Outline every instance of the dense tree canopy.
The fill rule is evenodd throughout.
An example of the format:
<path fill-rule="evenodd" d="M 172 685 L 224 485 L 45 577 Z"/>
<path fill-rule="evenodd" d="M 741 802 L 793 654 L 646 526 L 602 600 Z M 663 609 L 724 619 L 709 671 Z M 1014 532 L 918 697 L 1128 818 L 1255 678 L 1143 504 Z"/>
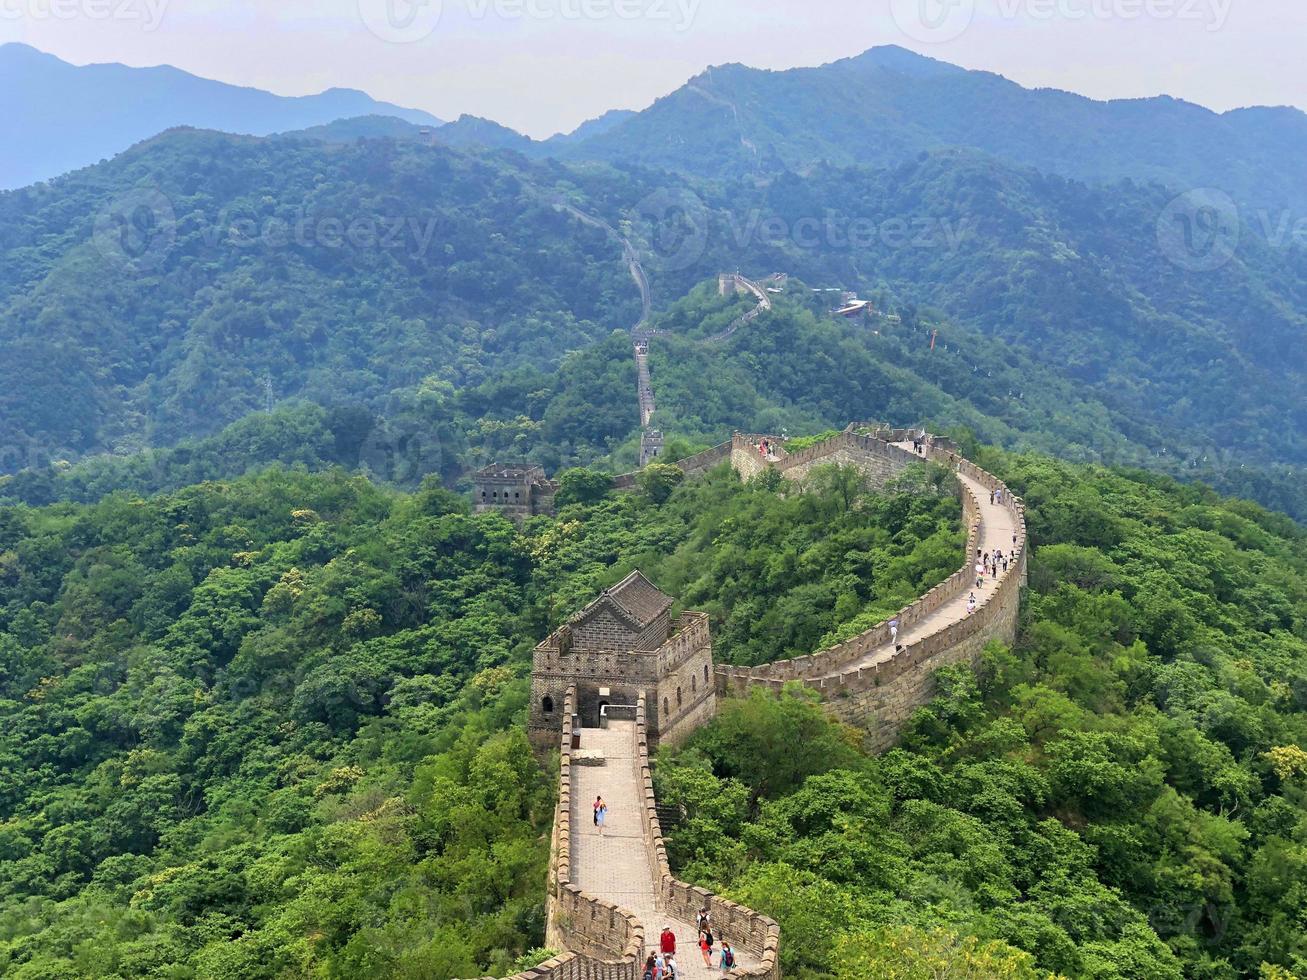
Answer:
<path fill-rule="evenodd" d="M 1035 549 L 1019 644 L 989 648 L 977 677 L 964 667 L 941 671 L 939 697 L 916 715 L 900 747 L 877 759 L 862 754 L 860 732 L 834 724 L 799 693 L 733 702 L 683 750 L 661 757 L 655 776 L 661 803 L 684 806 L 687 818 L 669 834 L 669 848 L 682 876 L 718 888 L 781 921 L 787 973 L 844 977 L 1063 976 L 1118 980 L 1303 975 L 1307 970 L 1307 756 L 1307 535 L 1283 517 L 1158 478 L 988 452 L 981 459 L 1025 496 Z"/>

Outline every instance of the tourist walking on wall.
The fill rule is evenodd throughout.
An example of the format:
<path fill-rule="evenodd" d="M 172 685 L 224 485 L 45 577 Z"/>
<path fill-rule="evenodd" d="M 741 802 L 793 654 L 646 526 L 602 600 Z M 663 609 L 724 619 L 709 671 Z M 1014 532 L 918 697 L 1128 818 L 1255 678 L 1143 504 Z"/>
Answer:
<path fill-rule="evenodd" d="M 897 649 L 897 641 L 900 623 L 900 621 L 896 618 L 890 621 L 888 625 L 891 635 L 891 642 Z"/>
<path fill-rule="evenodd" d="M 971 616 L 975 611 L 978 603 L 974 592 L 970 594 L 967 604 L 967 614 Z"/>
<path fill-rule="evenodd" d="M 597 796 L 593 808 L 594 812 L 593 817 L 595 826 L 599 835 L 603 835 L 607 811 L 607 806 L 601 796 Z"/>
<path fill-rule="evenodd" d="M 699 944 L 704 961 L 706 967 L 711 967 L 711 961 L 714 943 L 714 938 L 711 930 L 705 930 L 701 935 Z"/>
<path fill-rule="evenodd" d="M 720 967 L 723 972 L 727 972 L 735 966 L 735 955 L 733 950 L 729 943 L 723 940 L 721 948 L 720 959 Z"/>
<path fill-rule="evenodd" d="M 655 954 L 650 953 L 646 961 L 644 970 L 642 980 L 659 980 L 657 973 L 657 966 Z"/>

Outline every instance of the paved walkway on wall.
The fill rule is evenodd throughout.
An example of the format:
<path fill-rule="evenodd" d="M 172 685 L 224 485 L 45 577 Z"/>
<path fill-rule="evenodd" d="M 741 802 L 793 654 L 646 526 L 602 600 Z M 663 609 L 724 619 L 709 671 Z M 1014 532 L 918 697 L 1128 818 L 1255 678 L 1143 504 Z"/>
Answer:
<path fill-rule="evenodd" d="M 979 504 L 981 523 L 979 547 L 985 553 L 1001 550 L 1006 556 L 1014 551 L 1012 539 L 1016 524 L 1014 516 L 1005 504 L 990 504 L 990 492 L 978 480 L 956 472 L 956 478 L 974 494 Z M 974 590 L 978 603 L 997 589 L 999 581 L 987 578 L 983 588 L 971 589 L 900 632 L 897 643 L 907 646 L 966 618 L 968 597 Z M 894 654 L 894 645 L 888 644 L 871 653 L 855 664 L 841 668 L 845 672 L 852 669 L 869 667 L 890 660 Z M 895 443 L 900 448 L 912 452 L 912 443 Z M 1014 567 L 1006 573 L 1000 573 L 1000 580 L 1008 575 L 1020 574 Z M 966 557 L 970 567 L 974 567 L 976 556 L 972 553 Z"/>
<path fill-rule="evenodd" d="M 581 749 L 602 751 L 606 764 L 599 766 L 573 764 L 572 858 L 574 883 L 593 896 L 607 900 L 633 913 L 644 925 L 649 950 L 656 949 L 663 926 L 670 925 L 677 938 L 677 963 L 679 975 L 686 980 L 706 980 L 710 977 L 722 977 L 715 952 L 712 969 L 706 968 L 697 947 L 697 930 L 693 923 L 666 917 L 656 909 L 654 874 L 643 838 L 641 811 L 643 795 L 635 770 L 635 722 L 611 721 L 607 729 L 581 729 Z M 609 807 L 605 834 L 600 838 L 593 825 L 592 806 L 596 796 L 602 796 Z M 758 965 L 758 958 L 736 945 L 737 966 L 748 968 Z M 721 937 L 715 937 L 719 950 Z"/>

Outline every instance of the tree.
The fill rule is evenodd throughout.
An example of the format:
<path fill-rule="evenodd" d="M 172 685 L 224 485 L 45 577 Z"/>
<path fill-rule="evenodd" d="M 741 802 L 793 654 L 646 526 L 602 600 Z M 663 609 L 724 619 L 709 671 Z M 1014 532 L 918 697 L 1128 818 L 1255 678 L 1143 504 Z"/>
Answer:
<path fill-rule="evenodd" d="M 654 462 L 647 465 L 638 475 L 638 486 L 641 493 L 657 506 L 666 502 L 673 492 L 685 479 L 685 474 L 680 468 L 673 465 Z"/>

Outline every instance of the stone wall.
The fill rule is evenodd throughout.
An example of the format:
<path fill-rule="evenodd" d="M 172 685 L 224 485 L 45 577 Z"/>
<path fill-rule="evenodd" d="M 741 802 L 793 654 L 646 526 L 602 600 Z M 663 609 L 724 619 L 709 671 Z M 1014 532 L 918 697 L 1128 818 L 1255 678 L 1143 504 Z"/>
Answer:
<path fill-rule="evenodd" d="M 710 721 L 716 711 L 716 686 L 714 681 L 709 617 L 704 613 L 686 612 L 677 620 L 675 633 L 660 652 L 659 678 L 650 712 L 646 719 L 658 744 L 678 744 L 695 730 Z"/>
<path fill-rule="evenodd" d="M 717 692 L 713 676 L 712 649 L 708 616 L 699 612 L 686 612 L 669 625 L 664 614 L 654 621 L 660 634 L 671 633 L 657 650 L 578 649 L 574 642 L 569 648 L 561 643 L 562 631 L 557 632 L 538 645 L 533 654 L 531 706 L 529 716 L 529 733 L 533 743 L 540 749 L 552 748 L 558 732 L 563 701 L 569 690 L 575 688 L 575 709 L 586 726 L 598 726 L 601 704 L 633 705 L 641 690 L 654 692 L 649 721 L 655 739 L 677 742 L 711 718 L 715 711 Z"/>
<path fill-rule="evenodd" d="M 780 440 L 775 437 L 736 433 L 733 437 L 730 457 L 732 466 L 743 481 L 747 481 L 763 473 L 771 464 L 759 454 L 758 444 L 765 439 L 773 439 L 779 448 Z M 777 455 L 783 455 L 783 449 L 778 449 Z"/>
<path fill-rule="evenodd" d="M 531 706 L 528 727 L 532 743 L 542 749 L 552 748 L 558 736 L 560 723 L 567 723 L 571 716 L 562 714 L 564 702 L 570 690 L 574 699 L 574 710 L 588 726 L 597 726 L 601 701 L 616 704 L 634 704 L 639 691 L 655 686 L 658 678 L 658 655 L 654 652 L 577 651 L 562 654 L 548 639 L 537 647 L 533 659 Z M 608 688 L 611 695 L 602 699 L 598 692 L 600 688 Z"/>
<path fill-rule="evenodd" d="M 565 693 L 559 765 L 559 801 L 556 809 L 552 841 L 548 905 L 547 942 L 565 944 L 567 952 L 513 978 L 525 980 L 640 980 L 645 952 L 644 924 L 617 906 L 589 895 L 572 883 L 571 836 L 572 755 L 573 718 L 576 706 L 575 688 Z"/>
<path fill-rule="evenodd" d="M 935 695 L 934 673 L 941 667 L 964 661 L 974 665 L 985 645 L 993 639 L 1014 643 L 1019 615 L 1020 588 L 1025 584 L 1027 556 L 1024 505 L 1001 482 L 966 459 L 941 440 L 933 440 L 925 458 L 978 481 L 986 490 L 1004 490 L 1004 504 L 1011 514 L 1018 538 L 1014 565 L 993 590 L 982 596 L 974 615 L 902 648 L 884 661 L 869 666 L 855 667 L 890 643 L 888 619 L 852 639 L 812 655 L 753 668 L 716 667 L 715 678 L 719 695 L 742 695 L 756 685 L 779 691 L 787 682 L 800 682 L 822 693 L 824 707 L 841 720 L 863 724 L 870 733 L 870 747 L 878 752 L 893 746 L 904 723 Z M 788 478 L 826 461 L 843 461 L 874 474 L 900 471 L 920 457 L 888 443 L 911 440 L 911 430 L 880 430 L 876 436 L 857 435 L 852 426 L 842 434 L 773 464 Z M 964 524 L 969 530 L 962 568 L 897 614 L 903 632 L 941 607 L 967 593 L 974 581 L 973 560 L 979 541 L 980 502 L 959 482 Z"/>
<path fill-rule="evenodd" d="M 778 924 L 766 916 L 703 889 L 676 880 L 670 869 L 658 816 L 649 758 L 649 740 L 646 728 L 646 701 L 642 696 L 637 704 L 635 763 L 644 798 L 641 816 L 646 853 L 654 872 L 659 909 L 683 921 L 694 922 L 696 914 L 704 908 L 709 908 L 717 937 L 751 953 L 761 960 L 761 965 L 751 969 L 742 967 L 725 973 L 723 977 L 780 980 L 779 952 L 780 932 Z"/>
<path fill-rule="evenodd" d="M 695 455 L 677 461 L 657 460 L 678 467 L 684 472 L 687 478 L 703 475 L 732 457 L 732 443 L 728 442 L 711 448 Z M 638 484 L 639 472 L 632 472 L 613 477 L 613 486 L 615 490 L 626 491 L 635 489 Z"/>

